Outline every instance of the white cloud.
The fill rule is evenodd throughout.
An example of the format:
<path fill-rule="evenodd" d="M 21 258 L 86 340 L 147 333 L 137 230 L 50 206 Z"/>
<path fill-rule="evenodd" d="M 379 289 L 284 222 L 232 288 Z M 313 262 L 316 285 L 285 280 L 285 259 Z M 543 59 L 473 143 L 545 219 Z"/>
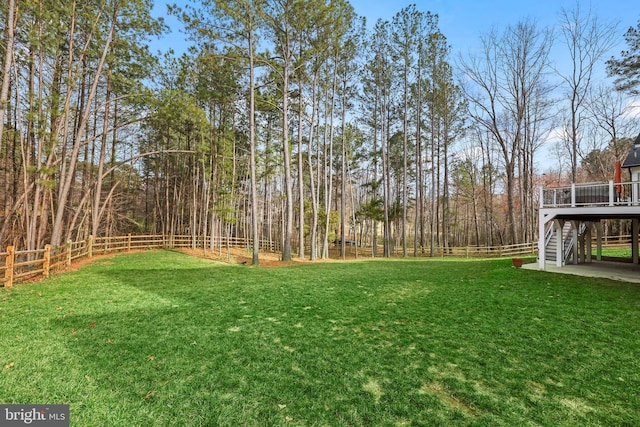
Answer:
<path fill-rule="evenodd" d="M 636 98 L 631 98 L 627 103 L 623 111 L 622 117 L 631 120 L 640 118 L 640 99 Z"/>
<path fill-rule="evenodd" d="M 555 127 L 548 132 L 546 136 L 542 141 L 545 145 L 552 143 L 556 143 L 566 141 L 569 139 L 570 132 L 568 128 L 564 127 Z M 578 135 L 579 139 L 582 136 Z"/>

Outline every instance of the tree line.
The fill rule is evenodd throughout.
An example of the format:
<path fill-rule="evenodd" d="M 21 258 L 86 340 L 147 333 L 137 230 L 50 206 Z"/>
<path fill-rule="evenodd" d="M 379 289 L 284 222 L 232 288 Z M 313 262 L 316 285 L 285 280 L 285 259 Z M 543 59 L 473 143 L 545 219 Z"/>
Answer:
<path fill-rule="evenodd" d="M 0 245 L 12 244 L 28 250 L 89 237 L 145 232 L 215 237 L 248 236 L 253 242 L 253 263 L 259 264 L 259 241 L 278 243 L 284 261 L 295 257 L 325 258 L 336 244 L 344 257 L 348 245 L 366 248 L 367 254 L 376 256 L 433 254 L 435 250 L 455 246 L 521 243 L 537 238 L 537 187 L 583 180 L 609 180 L 611 163 L 624 157 L 639 126 L 627 103 L 638 87 L 638 29 L 631 28 L 624 36 L 630 49 L 607 61 L 608 73 L 617 77 L 613 85 L 599 82 L 596 73 L 619 35 L 614 24 L 601 21 L 592 10 L 561 10 L 556 34 L 527 19 L 480 36 L 481 49 L 455 58 L 436 14 L 409 5 L 389 18 L 368 25 L 346 0 L 205 0 L 168 8 L 182 23 L 189 48 L 180 54 L 152 54 L 148 43 L 168 30 L 162 20 L 153 18 L 149 0 L 9 0 L 0 8 L 3 37 L 0 47 Z M 568 63 L 553 64 L 549 53 L 554 46 L 570 52 Z"/>

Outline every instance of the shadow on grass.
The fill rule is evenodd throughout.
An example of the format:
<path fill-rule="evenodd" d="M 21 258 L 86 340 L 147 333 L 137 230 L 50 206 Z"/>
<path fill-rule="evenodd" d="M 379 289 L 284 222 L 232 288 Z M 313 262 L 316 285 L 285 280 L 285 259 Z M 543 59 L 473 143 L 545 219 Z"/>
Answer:
<path fill-rule="evenodd" d="M 640 323 L 640 293 L 635 285 L 512 269 L 510 261 L 398 260 L 304 265 L 273 269 L 222 266 L 169 252 L 114 259 L 110 264 L 95 264 L 74 276 L 87 285 L 65 288 L 70 305 L 46 320 L 51 331 L 42 337 L 64 345 L 69 356 L 64 365 L 53 367 L 69 380 L 58 384 L 79 425 L 89 425 L 98 418 L 105 425 L 391 425 L 412 423 L 426 425 L 637 425 L 640 419 L 636 409 L 640 403 L 638 364 Z"/>

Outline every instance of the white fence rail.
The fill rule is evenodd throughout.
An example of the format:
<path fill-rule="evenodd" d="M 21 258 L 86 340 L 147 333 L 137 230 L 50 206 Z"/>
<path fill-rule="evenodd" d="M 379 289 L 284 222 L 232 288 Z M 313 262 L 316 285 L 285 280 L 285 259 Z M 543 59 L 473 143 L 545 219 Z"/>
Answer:
<path fill-rule="evenodd" d="M 633 182 L 615 183 L 609 180 L 609 183 L 599 183 L 573 184 L 569 186 L 550 188 L 541 188 L 541 208 L 568 207 L 603 206 L 640 206 L 640 182 Z"/>

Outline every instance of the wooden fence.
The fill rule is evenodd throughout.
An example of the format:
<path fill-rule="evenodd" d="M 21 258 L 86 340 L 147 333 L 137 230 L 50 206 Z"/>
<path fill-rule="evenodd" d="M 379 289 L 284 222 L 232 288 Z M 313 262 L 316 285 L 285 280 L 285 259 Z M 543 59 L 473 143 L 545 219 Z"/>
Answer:
<path fill-rule="evenodd" d="M 7 247 L 5 252 L 0 252 L 0 285 L 9 288 L 15 283 L 42 277 L 47 278 L 52 274 L 69 266 L 75 259 L 90 258 L 95 255 L 140 250 L 180 248 L 213 248 L 221 250 L 232 247 L 243 247 L 250 251 L 251 245 L 250 239 L 240 238 L 213 238 L 200 236 L 182 235 L 167 236 L 163 235 L 127 235 L 114 237 L 90 237 L 86 240 L 74 242 L 69 241 L 63 246 L 55 248 L 47 244 L 43 249 L 18 251 L 12 246 Z M 438 248 L 433 255 L 440 257 L 481 258 L 532 255 L 537 254 L 537 243 L 527 243 L 518 245 L 475 247 Z M 631 236 L 622 236 L 611 238 L 605 243 L 612 246 L 628 242 Z M 264 251 L 275 251 L 279 250 L 276 242 L 261 241 L 260 249 Z M 358 254 L 365 255 L 371 252 L 371 247 L 358 247 Z M 349 253 L 355 249 L 350 247 Z"/>
<path fill-rule="evenodd" d="M 17 251 L 13 246 L 8 246 L 4 252 L 0 252 L 0 286 L 10 288 L 16 283 L 41 277 L 47 278 L 50 274 L 68 267 L 75 260 L 82 258 L 90 258 L 96 255 L 140 250 L 182 248 L 201 248 L 205 246 L 221 250 L 232 247 L 245 247 L 250 248 L 250 242 L 243 238 L 205 238 L 201 236 L 181 235 L 166 236 L 162 235 L 129 235 L 112 237 L 90 237 L 86 240 L 74 242 L 69 241 L 65 245 L 55 248 L 48 244 L 42 249 Z M 273 242 L 261 242 L 260 249 L 272 251 L 277 249 Z"/>
<path fill-rule="evenodd" d="M 537 242 L 533 243 L 527 243 L 511 245 L 497 246 L 474 246 L 462 247 L 438 248 L 435 252 L 435 256 L 442 257 L 482 258 L 503 257 L 529 255 L 533 255 L 537 253 Z"/>

